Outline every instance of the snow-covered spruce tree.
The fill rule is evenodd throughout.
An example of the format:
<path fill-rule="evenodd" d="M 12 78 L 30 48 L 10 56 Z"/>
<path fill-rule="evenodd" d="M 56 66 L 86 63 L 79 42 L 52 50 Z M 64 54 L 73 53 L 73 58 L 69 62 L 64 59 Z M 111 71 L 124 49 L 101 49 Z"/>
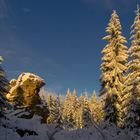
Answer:
<path fill-rule="evenodd" d="M 64 128 L 71 129 L 76 129 L 77 127 L 77 112 L 79 108 L 78 101 L 76 93 L 76 89 L 74 89 L 73 94 L 71 94 L 70 89 L 68 89 L 65 101 L 64 102 L 63 111 L 62 116 L 64 124 Z"/>
<path fill-rule="evenodd" d="M 60 98 L 53 96 L 55 95 L 49 95 L 49 107 L 48 105 L 49 109 L 49 117 L 47 119 L 47 123 L 51 124 L 55 123 L 53 124 L 57 124 L 59 119 L 60 119 L 60 109 L 59 104 L 60 106 L 59 99 Z"/>
<path fill-rule="evenodd" d="M 6 79 L 5 72 L 1 66 L 0 67 L 0 118 L 4 116 L 4 111 L 3 113 L 4 109 L 5 108 L 9 105 L 8 104 L 6 100 L 5 94 L 8 92 L 7 89 L 8 84 L 8 80 Z M 0 64 L 2 64 L 3 59 L 0 55 Z"/>
<path fill-rule="evenodd" d="M 96 107 L 95 110 L 96 114 L 95 112 L 94 122 L 98 124 L 99 123 L 103 121 L 104 119 L 104 113 L 105 115 L 104 110 L 104 100 L 103 102 L 102 98 L 99 98 L 97 101 Z"/>
<path fill-rule="evenodd" d="M 77 120 L 77 114 L 79 107 L 78 102 L 76 89 L 74 89 L 72 97 L 71 106 L 71 110 L 74 122 L 72 123 L 74 124 L 73 128 L 75 129 L 78 127 L 76 126 Z"/>
<path fill-rule="evenodd" d="M 136 15 L 134 22 L 131 28 L 132 28 L 131 35 L 132 33 L 131 40 L 131 46 L 129 50 L 130 56 L 130 60 L 128 64 L 128 74 L 125 83 L 126 87 L 124 90 L 124 95 L 123 99 L 124 99 L 123 103 L 124 109 L 124 115 L 125 117 L 124 122 L 124 126 L 129 128 L 132 129 L 136 127 L 140 127 L 140 10 L 139 6 L 137 6 Z"/>
<path fill-rule="evenodd" d="M 81 105 L 80 104 L 80 100 L 78 103 L 78 106 L 76 114 L 76 128 L 79 129 L 77 128 L 82 128 L 83 126 L 82 119 L 82 115 L 83 109 Z M 82 101 L 82 103 L 83 103 L 83 102 Z"/>
<path fill-rule="evenodd" d="M 72 129 L 74 126 L 74 122 L 72 110 L 72 97 L 70 89 L 68 87 L 68 89 L 65 101 L 64 100 L 64 105 L 62 115 L 63 122 L 64 124 L 64 128 L 67 129 Z"/>
<path fill-rule="evenodd" d="M 102 104 L 101 100 L 98 99 L 95 91 L 94 91 L 91 97 L 89 104 L 90 109 L 91 113 L 92 122 L 97 123 L 101 122 L 103 120 L 104 116 L 103 104 Z"/>
<path fill-rule="evenodd" d="M 105 121 L 111 124 L 114 124 L 119 127 L 122 127 L 123 123 L 122 116 L 122 105 L 121 107 L 122 102 L 121 97 L 120 98 L 119 94 L 115 93 L 115 89 L 112 94 L 108 94 L 105 101 L 105 108 L 104 106 L 105 114 Z"/>
<path fill-rule="evenodd" d="M 77 112 L 76 123 L 77 128 L 87 128 L 91 126 L 92 125 L 92 121 L 90 107 L 90 103 L 88 97 L 86 93 L 83 93 L 85 94 L 81 95 L 79 99 Z"/>
<path fill-rule="evenodd" d="M 50 124 L 54 123 L 55 119 L 54 110 L 55 110 L 54 97 L 53 95 L 49 94 L 47 97 L 47 102 L 49 111 L 49 115 L 47 119 L 47 123 Z"/>
<path fill-rule="evenodd" d="M 96 92 L 94 91 L 91 97 L 91 99 L 89 103 L 90 105 L 91 115 L 92 121 L 96 122 L 96 120 L 97 116 L 96 118 L 97 114 L 96 110 L 97 106 L 96 107 L 97 103 L 97 99 Z"/>
<path fill-rule="evenodd" d="M 56 117 L 57 115 L 56 123 L 56 127 L 62 129 L 63 127 L 62 113 L 63 107 L 63 102 L 61 96 L 58 96 L 56 99 L 56 109 L 58 110 L 57 113 Z"/>
<path fill-rule="evenodd" d="M 124 75 L 127 69 L 126 63 L 127 65 L 128 55 L 127 46 L 123 45 L 127 42 L 125 38 L 125 37 L 122 36 L 121 27 L 120 21 L 116 11 L 113 11 L 111 18 L 107 27 L 106 28 L 106 32 L 109 34 L 103 38 L 104 40 L 108 41 L 108 43 L 102 51 L 103 56 L 102 59 L 101 70 L 102 72 L 100 80 L 102 85 L 102 88 L 100 92 L 100 95 L 102 95 L 106 94 L 107 96 L 105 108 L 105 120 L 107 120 L 112 123 L 114 123 L 118 126 L 120 127 L 122 124 L 122 116 L 121 109 L 122 111 L 121 104 L 121 97 L 122 91 L 124 87 L 124 82 L 125 80 Z"/>
<path fill-rule="evenodd" d="M 84 103 L 83 105 L 84 101 L 84 95 L 81 95 L 78 101 L 77 106 L 76 120 L 76 127 L 78 128 L 82 128 L 83 126 L 83 117 L 82 119 L 83 115 L 82 117 L 83 109 Z"/>
<path fill-rule="evenodd" d="M 92 94 L 90 102 L 92 103 L 90 104 L 96 104 L 97 100 L 97 97 L 95 89 Z"/>
<path fill-rule="evenodd" d="M 87 128 L 91 126 L 92 124 L 91 113 L 89 105 L 88 97 L 85 95 L 84 98 L 84 100 L 82 108 L 82 128 Z"/>

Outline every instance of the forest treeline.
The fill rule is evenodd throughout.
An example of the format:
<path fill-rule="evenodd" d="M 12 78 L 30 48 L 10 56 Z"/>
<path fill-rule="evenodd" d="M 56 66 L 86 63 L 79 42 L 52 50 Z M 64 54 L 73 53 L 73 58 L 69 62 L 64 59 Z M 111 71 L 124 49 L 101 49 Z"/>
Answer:
<path fill-rule="evenodd" d="M 101 75 L 100 78 L 101 86 L 100 95 L 98 98 L 95 92 L 90 97 L 86 94 L 83 94 L 78 98 L 75 90 L 71 93 L 70 89 L 68 89 L 66 97 L 64 99 L 60 96 L 55 96 L 52 94 L 48 94 L 47 97 L 45 95 L 41 94 L 43 104 L 47 107 L 49 111 L 49 115 L 46 119 L 46 124 L 55 124 L 59 127 L 66 129 L 73 129 L 89 127 L 94 124 L 99 124 L 105 122 L 108 124 L 113 124 L 122 129 L 127 128 L 131 130 L 136 129 L 140 127 L 140 9 L 138 5 L 137 8 L 134 22 L 131 28 L 131 45 L 128 49 L 126 38 L 122 35 L 122 27 L 117 12 L 114 10 L 112 14 L 106 29 L 107 34 L 103 39 L 107 41 L 107 45 L 103 48 L 102 53 Z M 4 116 L 4 111 L 7 105 L 5 96 L 6 88 L 8 84 L 5 74 L 4 70 L 0 67 L 0 116 Z M 0 62 L 2 62 L 2 58 L 0 58 Z"/>
<path fill-rule="evenodd" d="M 77 94 L 75 88 L 73 92 L 69 91 L 71 90 L 69 88 L 66 95 L 66 97 L 60 95 L 58 96 L 54 94 L 50 93 L 46 94 L 45 90 L 40 91 L 40 95 L 45 106 L 45 103 L 50 113 L 48 117 L 47 119 L 46 117 L 46 122 L 49 124 L 55 124 L 59 127 L 65 129 L 69 129 L 86 128 L 92 126 L 93 123 L 97 123 L 97 124 L 103 120 L 104 116 L 103 106 L 104 102 L 103 99 L 98 98 L 95 91 L 94 90 L 93 94 L 89 97 L 87 93 L 85 92 L 79 97 L 77 97 Z"/>

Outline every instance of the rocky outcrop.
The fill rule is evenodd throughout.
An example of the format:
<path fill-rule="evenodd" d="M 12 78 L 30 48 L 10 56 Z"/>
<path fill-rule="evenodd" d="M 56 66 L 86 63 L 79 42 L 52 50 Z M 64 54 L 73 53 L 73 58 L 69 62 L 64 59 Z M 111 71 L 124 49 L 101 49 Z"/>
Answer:
<path fill-rule="evenodd" d="M 45 85 L 45 81 L 40 77 L 34 74 L 30 73 L 23 73 L 18 77 L 17 81 L 16 79 L 14 79 L 10 81 L 9 94 L 7 94 L 7 98 L 10 103 L 16 108 L 14 109 L 18 109 L 22 107 L 22 111 L 24 107 L 25 113 L 26 111 L 31 112 L 27 115 L 23 114 L 21 117 L 28 118 L 32 118 L 34 114 L 36 114 L 43 117 L 43 122 L 45 121 L 48 114 L 48 112 L 47 108 L 43 106 L 41 99 L 39 95 L 40 88 L 44 85 Z"/>
<path fill-rule="evenodd" d="M 38 93 L 39 93 L 40 89 L 44 84 L 45 86 L 45 84 L 44 80 L 40 77 L 34 74 L 30 73 L 22 73 L 18 78 L 17 80 L 14 79 L 10 81 L 10 86 L 9 95 L 8 93 L 7 97 L 10 103 L 15 104 L 13 105 L 18 105 L 22 106 L 27 107 L 33 106 L 40 103 L 40 97 Z"/>

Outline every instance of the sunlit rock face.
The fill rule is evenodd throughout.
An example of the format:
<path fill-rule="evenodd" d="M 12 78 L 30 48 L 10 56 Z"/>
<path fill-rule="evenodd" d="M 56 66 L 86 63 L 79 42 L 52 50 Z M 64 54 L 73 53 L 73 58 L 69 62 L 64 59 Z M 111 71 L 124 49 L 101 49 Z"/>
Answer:
<path fill-rule="evenodd" d="M 43 121 L 44 123 L 48 114 L 48 110 L 43 105 L 41 99 L 39 95 L 40 88 L 45 85 L 45 84 L 44 80 L 40 77 L 34 74 L 30 73 L 23 73 L 18 77 L 17 81 L 16 79 L 11 80 L 10 83 L 9 90 L 9 94 L 7 94 L 7 98 L 10 104 L 11 103 L 14 107 L 16 109 L 22 108 L 26 111 L 30 112 L 29 115 L 24 115 L 19 117 L 23 117 L 28 119 L 33 117 L 34 114 L 39 114 L 37 115 L 42 116 L 44 121 Z"/>
<path fill-rule="evenodd" d="M 45 84 L 44 80 L 40 77 L 34 74 L 30 73 L 22 73 L 18 78 L 17 80 L 14 79 L 10 81 L 10 86 L 9 95 L 8 93 L 7 97 L 9 101 L 10 102 L 14 105 L 21 105 L 27 107 L 33 106 L 40 103 L 40 98 L 39 93 L 40 89 L 44 84 L 45 86 Z"/>

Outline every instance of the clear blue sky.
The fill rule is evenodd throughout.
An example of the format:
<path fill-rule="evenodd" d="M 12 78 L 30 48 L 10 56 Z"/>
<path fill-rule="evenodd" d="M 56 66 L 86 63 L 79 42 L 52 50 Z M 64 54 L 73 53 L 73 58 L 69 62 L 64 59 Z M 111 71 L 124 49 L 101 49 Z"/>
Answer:
<path fill-rule="evenodd" d="M 9 79 L 17 77 L 23 71 L 27 72 L 29 71 L 37 74 L 45 79 L 47 89 L 65 93 L 69 86 L 71 89 L 76 88 L 79 93 L 86 89 L 89 93 L 95 89 L 97 93 L 100 88 L 99 78 L 100 76 L 101 52 L 106 43 L 101 39 L 105 34 L 105 28 L 108 22 L 113 9 L 117 10 L 118 14 L 119 14 L 123 29 L 123 34 L 129 39 L 130 26 L 132 25 L 134 17 L 134 10 L 136 9 L 136 5 L 140 2 L 139 0 L 0 0 L 0 53 L 5 59 L 3 65 L 7 73 Z"/>

